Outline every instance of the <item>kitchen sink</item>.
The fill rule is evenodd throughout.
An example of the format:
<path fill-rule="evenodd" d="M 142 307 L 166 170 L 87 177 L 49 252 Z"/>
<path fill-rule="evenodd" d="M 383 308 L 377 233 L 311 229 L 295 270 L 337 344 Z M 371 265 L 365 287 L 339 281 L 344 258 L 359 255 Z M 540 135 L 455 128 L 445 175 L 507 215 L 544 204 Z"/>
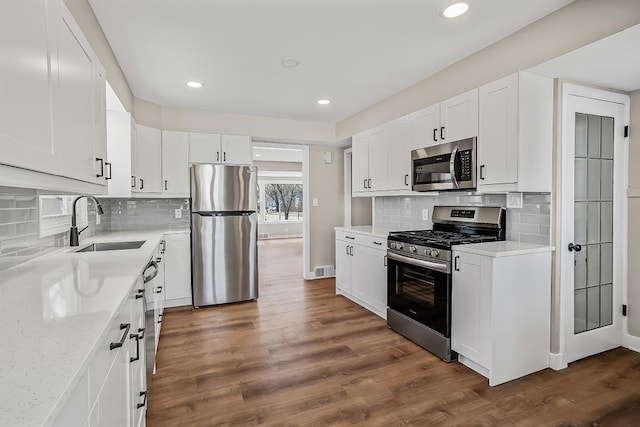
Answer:
<path fill-rule="evenodd" d="M 94 243 L 87 246 L 81 249 L 74 251 L 77 252 L 94 252 L 109 251 L 118 250 L 137 249 L 141 247 L 146 241 L 124 241 L 122 242 L 114 242 Z"/>

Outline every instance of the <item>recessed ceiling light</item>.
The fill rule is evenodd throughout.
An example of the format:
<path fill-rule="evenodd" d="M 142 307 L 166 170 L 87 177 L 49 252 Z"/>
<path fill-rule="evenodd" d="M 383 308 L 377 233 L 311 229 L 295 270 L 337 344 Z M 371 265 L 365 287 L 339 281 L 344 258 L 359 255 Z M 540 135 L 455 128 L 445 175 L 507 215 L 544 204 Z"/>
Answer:
<path fill-rule="evenodd" d="M 317 101 L 318 103 L 318 104 L 322 105 L 326 105 L 330 104 L 331 101 L 327 99 L 321 99 Z"/>
<path fill-rule="evenodd" d="M 186 83 L 186 85 L 192 88 L 202 88 L 204 85 L 200 82 L 194 81 L 190 81 Z"/>
<path fill-rule="evenodd" d="M 295 58 L 290 57 L 286 57 L 282 59 L 281 63 L 283 67 L 288 68 L 293 68 L 299 65 L 299 60 L 298 60 Z"/>
<path fill-rule="evenodd" d="M 469 7 L 468 3 L 461 2 L 455 3 L 449 6 L 442 11 L 442 16 L 446 18 L 453 18 L 458 17 L 462 15 L 468 11 Z"/>

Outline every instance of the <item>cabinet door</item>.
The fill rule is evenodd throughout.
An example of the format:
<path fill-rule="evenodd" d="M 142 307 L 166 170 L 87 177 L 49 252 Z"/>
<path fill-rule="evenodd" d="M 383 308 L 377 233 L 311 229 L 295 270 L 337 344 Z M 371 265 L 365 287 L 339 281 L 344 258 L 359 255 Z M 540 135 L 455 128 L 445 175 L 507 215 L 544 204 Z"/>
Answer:
<path fill-rule="evenodd" d="M 369 164 L 369 143 L 371 138 L 369 132 L 364 132 L 353 137 L 352 145 L 353 149 L 352 156 L 352 192 L 357 193 L 368 192 Z"/>
<path fill-rule="evenodd" d="M 341 240 L 336 240 L 336 289 L 337 293 L 351 293 L 352 269 L 352 257 L 351 253 L 353 245 Z"/>
<path fill-rule="evenodd" d="M 48 31 L 55 25 L 50 25 L 46 0 L 5 0 L 0 3 L 0 50 L 2 54 L 0 65 L 0 150 L 0 163 L 51 173 L 60 173 L 60 158 L 56 154 L 52 137 L 49 67 L 48 40 L 55 41 L 55 35 L 50 37 Z"/>
<path fill-rule="evenodd" d="M 132 300 L 132 324 L 130 346 L 130 362 L 129 366 L 130 384 L 130 391 L 129 402 L 132 427 L 137 427 L 141 425 L 141 420 L 144 416 L 146 407 L 138 407 L 138 404 L 144 403 L 145 399 L 142 393 L 146 392 L 146 369 L 145 336 L 146 332 L 145 327 L 145 314 L 144 299 L 136 297 L 144 295 L 144 284 L 140 276 L 134 288 Z"/>
<path fill-rule="evenodd" d="M 222 162 L 230 164 L 251 165 L 252 163 L 251 138 L 248 136 L 226 135 L 221 135 L 221 142 Z"/>
<path fill-rule="evenodd" d="M 478 90 L 474 89 L 470 91 L 444 101 L 440 104 L 440 108 L 441 134 L 441 142 L 449 142 L 478 136 Z"/>
<path fill-rule="evenodd" d="M 216 134 L 189 133 L 189 163 L 216 163 L 222 161 L 221 144 L 221 135 Z"/>
<path fill-rule="evenodd" d="M 188 133 L 184 132 L 166 131 L 162 131 L 162 161 L 163 193 L 170 195 L 179 195 L 188 197 L 190 190 L 189 163 L 189 144 Z"/>
<path fill-rule="evenodd" d="M 108 156 L 106 126 L 106 85 L 105 72 L 103 68 L 97 64 L 94 74 L 93 97 L 94 125 L 95 137 L 94 156 L 104 160 L 103 171 L 97 170 L 98 174 L 102 173 L 106 185 L 112 178 L 112 164 L 111 160 Z M 96 166 L 100 168 L 100 163 Z"/>
<path fill-rule="evenodd" d="M 138 125 L 136 129 L 135 154 L 135 167 L 137 178 L 137 187 L 135 191 L 141 193 L 161 193 L 162 189 L 161 166 L 162 161 L 161 134 L 160 130 L 154 129 L 149 127 Z"/>
<path fill-rule="evenodd" d="M 388 127 L 387 145 L 388 153 L 388 158 L 387 163 L 388 167 L 387 186 L 388 190 L 410 190 L 411 186 L 411 151 L 410 147 L 411 143 L 411 119 L 408 117 L 404 117 L 390 123 Z"/>
<path fill-rule="evenodd" d="M 491 258 L 470 254 L 454 252 L 454 268 L 452 280 L 452 349 L 484 367 L 489 369 L 490 353 L 490 321 L 491 299 Z"/>
<path fill-rule="evenodd" d="M 517 182 L 518 148 L 518 75 L 514 74 L 479 88 L 480 115 L 478 141 L 478 184 L 494 184 L 513 183 Z"/>
<path fill-rule="evenodd" d="M 129 391 L 129 350 L 128 346 L 123 346 L 119 351 L 107 376 L 93 411 L 98 410 L 98 426 L 128 426 L 130 418 Z"/>
<path fill-rule="evenodd" d="M 442 142 L 440 138 L 440 104 L 436 104 L 413 113 L 413 119 L 411 143 L 410 149 L 414 150 L 431 146 L 436 145 Z"/>
<path fill-rule="evenodd" d="M 111 197 L 131 197 L 132 179 L 132 160 L 131 156 L 132 152 L 131 148 L 132 140 L 132 125 L 130 113 L 110 110 L 107 113 L 107 154 L 110 165 L 111 178 L 108 182 L 108 195 Z"/>
<path fill-rule="evenodd" d="M 52 76 L 55 82 L 53 86 L 54 112 L 54 137 L 55 149 L 62 157 L 62 175 L 85 181 L 105 184 L 103 177 L 104 162 L 95 161 L 96 134 L 94 118 L 94 79 L 98 64 L 88 44 L 68 10 L 61 1 L 57 27 L 56 62 Z"/>
<path fill-rule="evenodd" d="M 134 192 L 136 191 L 138 184 L 138 174 L 136 160 L 137 133 L 137 125 L 131 116 L 131 143 L 130 152 L 131 160 L 130 158 L 131 166 L 131 191 Z"/>
<path fill-rule="evenodd" d="M 386 190 L 388 185 L 387 180 L 388 176 L 387 153 L 387 147 L 388 129 L 387 125 L 372 130 L 369 146 L 369 180 L 369 191 L 379 191 Z"/>
<path fill-rule="evenodd" d="M 354 265 L 357 264 L 359 268 L 354 268 L 358 275 L 363 274 L 363 284 L 364 286 L 362 299 L 375 309 L 381 314 L 385 315 L 387 304 L 387 280 L 386 251 L 363 246 L 358 249 L 358 255 L 362 258 L 362 262 L 354 261 Z"/>
<path fill-rule="evenodd" d="M 190 304 L 192 295 L 191 286 L 191 265 L 190 261 L 191 257 L 190 234 L 170 234 L 165 236 L 166 243 L 165 262 L 165 277 L 166 299 L 167 301 L 184 299 L 189 301 L 185 305 Z"/>

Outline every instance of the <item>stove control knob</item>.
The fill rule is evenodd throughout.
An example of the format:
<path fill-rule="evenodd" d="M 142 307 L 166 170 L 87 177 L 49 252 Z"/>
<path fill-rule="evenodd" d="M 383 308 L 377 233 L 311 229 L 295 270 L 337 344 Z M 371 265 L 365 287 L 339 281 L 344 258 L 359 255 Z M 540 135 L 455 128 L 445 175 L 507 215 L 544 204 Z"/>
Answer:
<path fill-rule="evenodd" d="M 415 253 L 417 250 L 415 246 L 410 246 L 409 248 L 410 252 Z"/>
<path fill-rule="evenodd" d="M 389 245 L 391 249 L 395 249 L 396 247 L 396 243 L 394 242 L 390 242 Z"/>
<path fill-rule="evenodd" d="M 431 256 L 432 254 L 432 250 L 427 248 L 428 249 L 424 249 L 424 255 L 427 256 Z"/>
<path fill-rule="evenodd" d="M 397 242 L 396 245 L 396 249 L 403 249 L 403 244 L 401 242 Z"/>
<path fill-rule="evenodd" d="M 434 257 L 438 257 L 439 253 L 439 251 L 435 249 L 431 250 L 431 256 Z"/>

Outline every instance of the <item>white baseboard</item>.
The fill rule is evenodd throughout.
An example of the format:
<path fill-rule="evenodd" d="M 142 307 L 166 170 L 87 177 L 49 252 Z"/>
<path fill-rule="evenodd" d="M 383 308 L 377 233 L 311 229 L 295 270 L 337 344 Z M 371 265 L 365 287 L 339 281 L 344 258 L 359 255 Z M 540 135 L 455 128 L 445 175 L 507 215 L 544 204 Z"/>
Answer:
<path fill-rule="evenodd" d="M 549 367 L 552 369 L 556 370 L 560 370 L 564 369 L 568 367 L 568 364 L 565 359 L 565 354 L 550 353 L 549 356 Z"/>
<path fill-rule="evenodd" d="M 624 347 L 637 352 L 640 352 L 640 337 L 637 337 L 627 334 L 626 333 L 623 339 L 623 343 Z"/>

